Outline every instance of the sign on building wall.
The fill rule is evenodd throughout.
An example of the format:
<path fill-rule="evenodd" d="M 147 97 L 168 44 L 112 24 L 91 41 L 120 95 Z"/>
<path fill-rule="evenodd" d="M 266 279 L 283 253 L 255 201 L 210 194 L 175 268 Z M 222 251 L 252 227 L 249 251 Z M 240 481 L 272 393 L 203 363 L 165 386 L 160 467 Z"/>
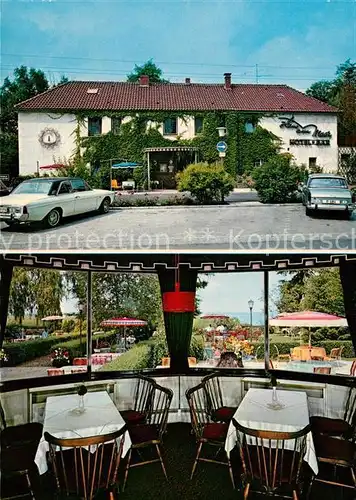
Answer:
<path fill-rule="evenodd" d="M 322 131 L 314 124 L 308 124 L 303 126 L 294 119 L 294 116 L 290 117 L 282 117 L 278 118 L 282 121 L 279 128 L 294 129 L 296 134 L 303 136 L 308 138 L 294 138 L 290 139 L 290 145 L 297 146 L 301 145 L 310 146 L 316 145 L 317 146 L 330 146 L 330 140 L 332 136 L 331 131 Z"/>

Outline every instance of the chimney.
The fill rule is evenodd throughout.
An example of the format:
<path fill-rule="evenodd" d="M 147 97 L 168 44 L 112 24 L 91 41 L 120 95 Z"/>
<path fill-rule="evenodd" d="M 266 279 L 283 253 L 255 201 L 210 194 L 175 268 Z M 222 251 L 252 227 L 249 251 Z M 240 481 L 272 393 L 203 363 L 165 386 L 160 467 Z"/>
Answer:
<path fill-rule="evenodd" d="M 225 82 L 224 84 L 224 88 L 228 90 L 231 90 L 231 73 L 224 73 L 224 78 Z"/>
<path fill-rule="evenodd" d="M 185 78 L 185 84 L 189 85 L 190 83 L 191 85 L 191 79 L 189 78 Z"/>
<path fill-rule="evenodd" d="M 149 85 L 149 76 L 147 75 L 141 75 L 139 81 L 140 86 L 143 87 L 148 87 Z"/>

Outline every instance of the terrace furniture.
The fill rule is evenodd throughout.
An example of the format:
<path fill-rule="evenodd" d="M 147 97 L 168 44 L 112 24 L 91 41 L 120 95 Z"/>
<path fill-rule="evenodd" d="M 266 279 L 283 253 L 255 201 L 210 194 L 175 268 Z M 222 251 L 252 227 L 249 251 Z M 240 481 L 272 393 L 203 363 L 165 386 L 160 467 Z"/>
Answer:
<path fill-rule="evenodd" d="M 285 362 L 283 361 L 290 362 L 291 360 L 291 355 L 289 354 L 279 354 L 277 360 L 279 362 Z"/>
<path fill-rule="evenodd" d="M 340 347 L 331 349 L 329 357 L 325 357 L 325 360 L 332 361 L 336 361 L 338 365 L 341 360 L 341 355 L 343 350 L 343 346 Z"/>
<path fill-rule="evenodd" d="M 272 432 L 271 436 L 265 435 L 265 439 L 273 440 L 272 435 L 277 436 L 278 432 L 282 440 L 294 439 L 301 458 L 309 465 L 316 476 L 318 472 L 318 464 L 314 449 L 312 433 L 310 431 L 310 424 L 307 392 L 295 390 L 277 390 L 277 400 L 281 405 L 277 410 L 273 404 L 273 390 L 269 389 L 250 388 L 241 402 L 229 426 L 225 443 L 225 447 L 228 457 L 236 445 L 244 445 L 244 441 L 240 442 L 241 438 L 233 420 L 241 427 L 248 429 L 243 431 L 248 444 L 254 444 L 260 432 Z M 285 450 L 295 450 L 289 441 L 284 443 Z M 271 448 L 280 449 L 281 443 L 271 442 Z M 305 435 L 305 445 L 297 441 Z M 249 468 L 245 472 L 247 481 L 251 472 Z M 281 460 L 277 453 L 275 455 L 276 460 Z M 290 436 L 283 438 L 283 434 Z M 258 456 L 255 452 L 254 459 Z M 247 490 L 246 499 L 248 494 Z"/>
<path fill-rule="evenodd" d="M 326 352 L 324 348 L 317 347 L 313 347 L 308 345 L 304 345 L 302 346 L 294 347 L 291 354 L 293 360 L 309 361 L 310 360 L 316 357 L 321 360 L 325 360 L 326 356 Z"/>
<path fill-rule="evenodd" d="M 47 369 L 47 375 L 49 376 L 53 376 L 64 375 L 64 373 L 65 373 L 63 368 L 50 368 L 52 369 Z"/>
<path fill-rule="evenodd" d="M 125 428 L 126 432 L 123 450 L 124 457 L 131 445 L 131 441 L 124 421 L 107 391 L 103 391 L 89 392 L 84 396 L 85 413 L 81 414 L 77 414 L 78 408 L 79 396 L 76 394 L 69 394 L 47 397 L 45 411 L 45 417 L 43 426 L 44 432 L 49 434 L 58 439 L 73 439 L 104 436 L 115 432 Z M 38 446 L 35 458 L 35 462 L 41 475 L 47 472 L 48 468 L 47 457 L 47 452 L 50 451 L 50 445 L 48 441 L 42 438 Z"/>
<path fill-rule="evenodd" d="M 356 376 L 356 361 L 355 359 L 352 363 L 350 370 L 350 375 L 352 376 Z"/>
<path fill-rule="evenodd" d="M 320 482 L 328 484 L 352 489 L 356 498 L 356 443 L 345 440 L 319 434 L 320 435 L 314 435 L 314 441 L 316 453 L 319 463 L 331 466 L 325 470 L 325 475 L 318 474 L 317 476 L 312 478 L 309 491 L 310 492 L 314 480 Z M 350 470 L 350 479 L 353 484 L 349 484 L 337 477 L 337 471 L 341 468 Z"/>
<path fill-rule="evenodd" d="M 342 419 L 338 419 L 319 416 L 315 416 L 311 417 L 312 432 L 315 434 L 319 434 L 337 437 L 341 437 L 348 439 L 356 438 L 356 388 L 352 387 L 349 391 L 346 402 L 344 414 Z"/>
<path fill-rule="evenodd" d="M 78 367 L 71 369 L 71 374 L 79 373 L 83 373 L 87 371 L 86 368 L 87 367 L 79 367 L 78 365 Z"/>
<path fill-rule="evenodd" d="M 103 490 L 109 493 L 110 500 L 114 500 L 114 491 L 116 487 L 118 470 L 123 453 L 126 429 L 124 425 L 117 431 L 102 435 L 75 438 L 58 438 L 45 431 L 44 436 L 49 445 L 49 454 L 52 464 L 58 491 L 68 496 L 73 493 L 87 500 L 92 500 L 99 491 Z"/>
<path fill-rule="evenodd" d="M 127 481 L 129 469 L 135 467 L 151 463 L 160 462 L 166 480 L 168 480 L 160 448 L 162 444 L 163 436 L 166 430 L 169 410 L 173 396 L 173 390 L 161 386 L 155 383 L 152 408 L 150 415 L 150 422 L 145 424 L 140 424 L 129 427 L 129 432 L 132 444 L 128 456 L 123 487 L 123 491 Z M 133 450 L 137 450 L 140 457 L 142 457 L 140 451 L 146 448 L 156 448 L 158 459 L 143 460 L 135 463 L 131 463 L 132 454 Z"/>
<path fill-rule="evenodd" d="M 186 391 L 186 396 L 190 411 L 192 428 L 198 444 L 198 448 L 191 474 L 192 479 L 199 460 L 200 461 L 215 463 L 228 466 L 233 487 L 235 490 L 235 484 L 230 460 L 229 458 L 225 461 L 215 459 L 221 451 L 223 451 L 228 429 L 228 424 L 219 422 L 211 422 L 208 411 L 207 405 L 206 390 L 203 383 L 202 383 Z M 212 459 L 201 455 L 203 444 L 217 448 L 217 453 Z"/>
<path fill-rule="evenodd" d="M 170 357 L 164 357 L 162 358 L 161 359 L 161 363 L 162 367 L 169 367 L 170 365 Z M 195 366 L 197 363 L 197 361 L 195 357 L 188 357 L 188 363 L 189 367 Z"/>
<path fill-rule="evenodd" d="M 310 431 L 309 425 L 296 432 L 280 432 L 276 431 L 251 429 L 241 425 L 234 417 L 231 422 L 235 425 L 243 471 L 244 499 L 247 499 L 251 491 L 263 493 L 273 497 L 278 496 L 286 498 L 285 494 L 291 491 L 294 500 L 299 500 L 302 483 L 302 466 L 307 447 L 307 436 Z"/>
<path fill-rule="evenodd" d="M 76 366 L 86 366 L 88 362 L 87 358 L 85 357 L 78 357 L 73 359 L 73 365 Z"/>
<path fill-rule="evenodd" d="M 314 367 L 313 369 L 313 373 L 322 374 L 328 374 L 328 376 L 331 372 L 331 367 L 328 367 L 325 366 L 321 367 Z"/>
<path fill-rule="evenodd" d="M 42 435 L 43 426 L 39 423 L 34 422 L 30 423 L 13 426 L 7 426 L 4 411 L 0 403 L 1 431 L 1 499 L 6 500 L 23 496 L 28 496 L 35 499 L 33 488 L 33 479 L 36 472 L 34 465 L 34 458 L 36 453 L 37 447 Z M 16 488 L 20 486 L 19 490 Z"/>
<path fill-rule="evenodd" d="M 209 416 L 213 422 L 221 422 L 226 423 L 230 422 L 232 417 L 236 411 L 236 407 L 231 407 L 224 404 L 220 381 L 220 375 L 217 373 L 213 373 L 203 378 L 201 382 L 205 392 L 206 402 L 206 410 Z"/>
<path fill-rule="evenodd" d="M 139 374 L 136 378 L 134 393 L 133 408 L 128 410 L 120 411 L 121 415 L 128 426 L 132 425 L 143 424 L 149 421 L 152 408 L 155 384 L 154 380 Z"/>

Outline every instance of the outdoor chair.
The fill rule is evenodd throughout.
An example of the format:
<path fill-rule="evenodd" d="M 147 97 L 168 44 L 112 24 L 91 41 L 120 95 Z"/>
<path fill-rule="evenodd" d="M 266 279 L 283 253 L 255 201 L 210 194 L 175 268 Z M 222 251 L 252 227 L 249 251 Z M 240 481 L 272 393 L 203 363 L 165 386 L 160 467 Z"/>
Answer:
<path fill-rule="evenodd" d="M 313 476 L 310 485 L 309 494 L 312 488 L 313 480 L 331 485 L 347 488 L 354 490 L 354 499 L 356 496 L 356 443 L 349 441 L 319 434 L 313 437 L 316 455 L 319 463 L 319 472 L 317 476 Z M 346 482 L 344 477 L 338 475 L 338 472 L 345 471 L 346 468 L 350 473 L 349 481 Z"/>
<path fill-rule="evenodd" d="M 64 375 L 64 369 L 60 368 L 50 368 L 52 369 L 47 369 L 47 375 L 50 376 L 55 376 Z"/>
<path fill-rule="evenodd" d="M 129 432 L 132 444 L 127 459 L 123 489 L 124 490 L 127 481 L 129 469 L 135 467 L 153 463 L 160 462 L 166 480 L 168 480 L 160 448 L 167 425 L 169 410 L 173 396 L 173 390 L 161 386 L 155 383 L 154 388 L 153 401 L 151 410 L 149 423 L 143 424 L 139 424 L 129 427 Z M 158 457 L 157 459 L 144 460 L 142 456 L 141 451 L 146 448 L 154 448 L 156 449 Z M 135 463 L 131 463 L 132 453 L 135 449 L 137 451 L 141 461 Z"/>
<path fill-rule="evenodd" d="M 250 429 L 240 425 L 233 417 L 232 422 L 236 429 L 243 472 L 242 478 L 244 489 L 243 498 L 247 499 L 251 491 L 263 493 L 268 496 L 299 499 L 302 488 L 302 471 L 303 459 L 306 449 L 306 438 L 310 430 L 310 425 L 297 432 L 281 432 Z"/>
<path fill-rule="evenodd" d="M 78 357 L 73 359 L 73 366 L 86 366 L 88 362 L 87 358 L 85 357 Z"/>
<path fill-rule="evenodd" d="M 44 438 L 49 444 L 49 454 L 58 491 L 67 496 L 74 494 L 86 500 L 91 500 L 101 491 L 109 492 L 109 499 L 114 500 L 114 491 L 117 487 L 117 475 L 122 455 L 126 428 L 124 425 L 120 430 L 109 434 L 79 438 L 56 438 L 45 431 Z"/>
<path fill-rule="evenodd" d="M 330 418 L 321 416 L 312 416 L 310 419 L 313 434 L 321 434 L 330 436 L 341 437 L 347 439 L 351 439 L 355 438 L 356 422 L 356 388 L 350 388 L 346 402 L 343 419 Z"/>
<path fill-rule="evenodd" d="M 356 376 L 356 361 L 355 359 L 352 363 L 350 370 L 350 375 L 352 376 Z"/>
<path fill-rule="evenodd" d="M 212 421 L 217 422 L 229 423 L 233 416 L 236 411 L 237 407 L 233 407 L 227 406 L 224 402 L 221 387 L 219 374 L 214 373 L 207 376 L 202 379 L 201 383 L 204 389 L 206 397 L 206 410 L 208 414 Z"/>
<path fill-rule="evenodd" d="M 228 466 L 233 487 L 235 490 L 235 484 L 230 459 L 226 457 L 225 461 L 216 459 L 220 452 L 225 453 L 224 446 L 227 434 L 229 423 L 212 422 L 207 411 L 207 402 L 206 391 L 202 383 L 186 391 L 186 397 L 189 405 L 192 428 L 198 444 L 198 448 L 191 474 L 192 479 L 199 461 L 215 463 Z M 202 448 L 204 444 L 215 448 L 217 451 L 213 458 L 206 456 L 201 456 Z"/>
<path fill-rule="evenodd" d="M 325 357 L 324 359 L 328 361 L 336 361 L 336 362 L 338 365 L 341 360 L 341 355 L 343 350 L 343 346 L 340 347 L 331 349 L 329 357 Z"/>
<path fill-rule="evenodd" d="M 313 373 L 320 374 L 325 374 L 329 375 L 331 372 L 331 367 L 314 367 L 313 369 Z"/>
<path fill-rule="evenodd" d="M 22 496 L 27 496 L 35 499 L 33 486 L 34 478 L 38 476 L 38 472 L 34 460 L 39 442 L 42 436 L 43 428 L 42 424 L 34 422 L 30 423 L 13 426 L 7 426 L 4 411 L 0 403 L 1 431 L 1 498 L 5 500 Z"/>
<path fill-rule="evenodd" d="M 135 379 L 134 398 L 132 409 L 121 411 L 121 415 L 128 426 L 147 423 L 149 420 L 152 407 L 155 383 L 156 382 L 152 379 L 139 374 Z"/>

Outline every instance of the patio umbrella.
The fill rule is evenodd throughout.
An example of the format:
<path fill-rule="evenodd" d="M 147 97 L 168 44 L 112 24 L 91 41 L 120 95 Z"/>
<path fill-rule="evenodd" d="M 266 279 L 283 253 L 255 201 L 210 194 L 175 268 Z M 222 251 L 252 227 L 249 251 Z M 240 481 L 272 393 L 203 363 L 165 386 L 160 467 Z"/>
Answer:
<path fill-rule="evenodd" d="M 120 163 L 115 164 L 110 168 L 114 169 L 118 169 L 133 168 L 137 168 L 143 166 L 134 162 L 122 162 Z"/>
<path fill-rule="evenodd" d="M 123 317 L 119 317 L 117 318 L 112 318 L 101 322 L 100 325 L 104 327 L 123 327 L 124 329 L 124 333 L 125 347 L 126 349 L 126 328 L 131 327 L 131 328 L 135 327 L 139 327 L 146 326 L 148 321 L 133 318 Z"/>
<path fill-rule="evenodd" d="M 64 317 L 63 316 L 53 315 L 52 316 L 48 316 L 41 319 L 41 321 L 56 321 L 64 319 Z"/>
<path fill-rule="evenodd" d="M 66 168 L 66 165 L 62 164 L 50 164 L 52 165 L 47 165 L 39 167 L 40 169 L 45 170 L 57 169 Z"/>
<path fill-rule="evenodd" d="M 311 328 L 322 327 L 348 327 L 347 319 L 339 316 L 321 312 L 311 311 L 300 311 L 302 312 L 284 313 L 280 314 L 274 318 L 270 319 L 269 324 L 270 326 L 289 327 L 309 327 L 309 346 L 311 346 Z"/>
<path fill-rule="evenodd" d="M 227 315 L 212 314 L 210 315 L 201 315 L 200 318 L 203 319 L 210 319 L 214 320 L 223 319 L 227 319 L 231 317 Z"/>

